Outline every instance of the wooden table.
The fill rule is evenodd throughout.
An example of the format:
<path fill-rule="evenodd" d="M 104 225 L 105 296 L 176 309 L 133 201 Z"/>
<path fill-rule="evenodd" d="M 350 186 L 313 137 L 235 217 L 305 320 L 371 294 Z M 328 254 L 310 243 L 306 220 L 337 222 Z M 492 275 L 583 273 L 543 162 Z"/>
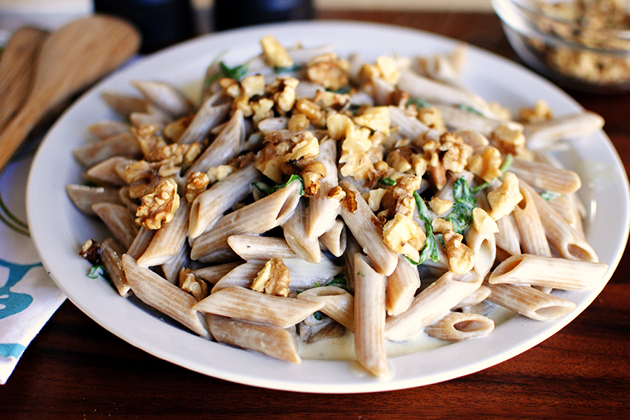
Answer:
<path fill-rule="evenodd" d="M 0 387 L 0 419 L 47 418 L 147 418 L 176 419 L 201 418 L 368 419 L 447 418 L 479 417 L 486 418 L 594 417 L 599 418 L 630 418 L 630 346 L 628 340 L 630 325 L 630 279 L 630 256 L 627 252 L 613 278 L 593 304 L 566 328 L 541 344 L 519 356 L 478 373 L 444 383 L 393 392 L 357 395 L 311 395 L 260 389 L 227 382 L 198 374 L 158 359 L 122 341 L 93 322 L 68 301 L 59 310 L 27 349 L 7 385 Z M 346 12 L 326 12 L 319 15 L 326 19 L 350 19 L 396 24 L 439 33 L 468 42 L 516 60 L 502 32 L 498 18 L 489 14 Z M 630 95 L 605 96 L 571 93 L 583 106 L 605 116 L 605 130 L 614 143 L 628 171 L 630 164 Z"/>

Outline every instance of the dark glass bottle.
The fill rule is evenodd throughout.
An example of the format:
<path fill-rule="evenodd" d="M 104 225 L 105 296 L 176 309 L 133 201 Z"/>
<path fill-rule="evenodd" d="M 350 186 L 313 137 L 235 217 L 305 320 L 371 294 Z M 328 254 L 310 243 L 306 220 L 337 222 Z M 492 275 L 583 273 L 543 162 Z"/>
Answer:
<path fill-rule="evenodd" d="M 215 18 L 214 26 L 217 31 L 259 24 L 275 22 L 282 22 L 292 20 L 305 20 L 314 18 L 314 8 L 312 0 L 215 0 L 214 20 Z"/>
<path fill-rule="evenodd" d="M 192 10 L 190 0 L 93 0 L 95 12 L 118 16 L 126 19 L 136 26 L 143 36 L 141 53 L 149 53 L 190 38 L 194 35 L 194 30 Z"/>

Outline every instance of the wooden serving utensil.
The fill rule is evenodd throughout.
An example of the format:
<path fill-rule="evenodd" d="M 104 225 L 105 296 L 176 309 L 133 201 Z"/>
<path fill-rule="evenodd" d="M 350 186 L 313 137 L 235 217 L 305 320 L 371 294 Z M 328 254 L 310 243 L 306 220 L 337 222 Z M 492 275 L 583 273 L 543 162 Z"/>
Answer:
<path fill-rule="evenodd" d="M 48 35 L 45 31 L 30 27 L 24 27 L 14 33 L 4 49 L 0 61 L 0 133 L 4 129 L 5 125 L 15 114 L 24 102 L 28 94 L 31 83 L 37 57 L 41 46 Z"/>
<path fill-rule="evenodd" d="M 140 44 L 140 35 L 131 25 L 119 19 L 107 16 L 95 15 L 72 22 L 51 34 L 41 47 L 29 96 L 21 109 L 10 122 L 0 136 L 0 169 L 2 168 L 40 119 L 53 109 L 79 91 L 87 87 L 125 62 L 137 52 Z"/>

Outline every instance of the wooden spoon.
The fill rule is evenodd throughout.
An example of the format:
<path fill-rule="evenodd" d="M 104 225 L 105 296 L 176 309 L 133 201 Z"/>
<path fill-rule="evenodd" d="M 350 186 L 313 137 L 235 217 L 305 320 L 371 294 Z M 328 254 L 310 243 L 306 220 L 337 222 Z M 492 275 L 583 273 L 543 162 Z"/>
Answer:
<path fill-rule="evenodd" d="M 48 35 L 48 33 L 39 29 L 28 27 L 20 29 L 14 33 L 4 49 L 0 61 L 0 133 L 4 129 L 5 125 L 15 114 L 24 102 L 29 92 L 35 67 L 35 62 L 41 46 Z"/>
<path fill-rule="evenodd" d="M 61 28 L 48 37 L 42 46 L 35 73 L 34 81 L 28 98 L 22 108 L 9 124 L 0 136 L 0 170 L 39 120 L 50 110 L 54 108 L 77 92 L 90 85 L 125 62 L 139 50 L 140 36 L 136 29 L 124 21 L 108 16 L 95 15 L 72 22 Z"/>

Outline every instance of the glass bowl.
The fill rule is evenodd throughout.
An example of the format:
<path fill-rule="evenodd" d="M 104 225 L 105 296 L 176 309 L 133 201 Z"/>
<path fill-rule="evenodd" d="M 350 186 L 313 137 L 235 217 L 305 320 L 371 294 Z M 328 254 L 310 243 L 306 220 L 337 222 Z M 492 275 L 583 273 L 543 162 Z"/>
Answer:
<path fill-rule="evenodd" d="M 630 91 L 630 15 L 627 4 L 624 0 L 492 0 L 493 8 L 502 21 L 503 28 L 510 43 L 521 59 L 529 66 L 558 84 L 569 89 L 600 93 L 619 93 Z"/>

